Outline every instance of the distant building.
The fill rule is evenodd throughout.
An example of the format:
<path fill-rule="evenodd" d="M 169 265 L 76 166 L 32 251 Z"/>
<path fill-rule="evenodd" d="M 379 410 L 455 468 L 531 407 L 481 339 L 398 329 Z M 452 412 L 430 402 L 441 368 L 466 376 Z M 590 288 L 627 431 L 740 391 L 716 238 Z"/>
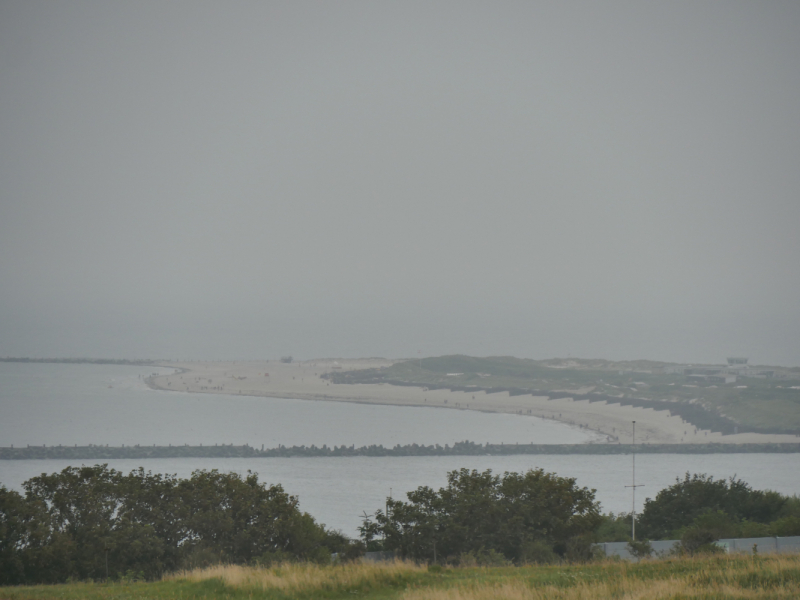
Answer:
<path fill-rule="evenodd" d="M 727 357 L 727 365 L 671 365 L 664 367 L 664 374 L 681 374 L 686 376 L 687 380 L 697 383 L 735 383 L 738 377 L 755 378 L 786 378 L 790 376 L 789 372 L 782 370 L 760 368 L 749 365 L 747 357 Z"/>
<path fill-rule="evenodd" d="M 693 375 L 700 375 L 705 376 L 717 374 L 725 372 L 725 367 L 709 366 L 700 366 L 696 367 L 692 366 L 693 367 L 688 367 L 683 370 L 683 374 L 688 376 Z"/>
<path fill-rule="evenodd" d="M 771 378 L 779 376 L 775 370 L 763 369 L 749 369 L 746 371 L 741 373 L 742 376 L 750 377 L 763 378 Z"/>
<path fill-rule="evenodd" d="M 723 384 L 735 383 L 737 378 L 736 374 L 720 373 L 698 373 L 687 375 L 687 381 L 696 383 Z"/>

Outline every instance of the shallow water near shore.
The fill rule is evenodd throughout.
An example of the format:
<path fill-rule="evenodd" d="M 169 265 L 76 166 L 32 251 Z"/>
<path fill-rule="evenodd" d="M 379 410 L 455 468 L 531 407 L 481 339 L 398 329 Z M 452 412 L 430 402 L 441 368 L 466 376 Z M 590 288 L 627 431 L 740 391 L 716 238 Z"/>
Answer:
<path fill-rule="evenodd" d="M 97 444 L 102 445 L 200 445 L 227 444 L 275 447 L 279 445 L 343 445 L 449 444 L 465 440 L 483 443 L 583 443 L 599 437 L 592 432 L 554 421 L 527 416 L 425 407 L 412 407 L 162 391 L 149 389 L 143 379 L 152 372 L 171 373 L 173 369 L 85 364 L 40 364 L 0 363 L 0 446 Z"/>
<path fill-rule="evenodd" d="M 555 422 L 521 416 L 441 409 L 307 401 L 154 391 L 147 387 L 142 378 L 158 369 L 151 367 L 0 363 L 0 446 L 35 444 L 181 444 L 248 443 L 254 446 L 298 445 L 443 444 L 468 439 L 478 442 L 579 443 L 592 439 L 592 433 Z M 630 511 L 631 456 L 550 455 L 546 456 L 497 456 L 200 459 L 103 460 L 123 473 L 138 468 L 187 477 L 196 469 L 214 469 L 245 474 L 249 469 L 259 474 L 262 481 L 282 484 L 286 491 L 299 497 L 301 508 L 331 527 L 356 536 L 363 512 L 374 513 L 391 493 L 396 498 L 421 485 L 436 487 L 446 484 L 446 473 L 456 468 L 491 469 L 498 473 L 538 468 L 576 478 L 578 485 L 595 488 L 605 511 Z M 786 494 L 800 494 L 800 461 L 797 454 L 637 455 L 637 492 L 637 511 L 645 500 L 687 473 L 701 472 L 724 478 L 736 475 L 757 489 L 773 489 Z M 93 462 L 84 460 L 0 460 L 0 484 L 17 490 L 30 477 Z"/>

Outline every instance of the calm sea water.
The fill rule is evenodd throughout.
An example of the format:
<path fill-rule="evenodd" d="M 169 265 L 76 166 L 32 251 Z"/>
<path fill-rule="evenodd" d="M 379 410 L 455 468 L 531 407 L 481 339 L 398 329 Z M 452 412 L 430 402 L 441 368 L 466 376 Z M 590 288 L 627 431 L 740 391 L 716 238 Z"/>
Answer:
<path fill-rule="evenodd" d="M 148 390 L 139 377 L 153 372 L 153 368 L 115 367 L 92 365 L 21 365 L 0 363 L 0 445 L 99 443 L 119 444 L 248 443 L 255 445 L 299 444 L 448 443 L 464 439 L 494 442 L 574 443 L 587 440 L 587 433 L 556 423 L 525 417 L 428 408 L 413 408 L 173 393 Z M 301 508 L 329 526 L 354 536 L 362 514 L 382 507 L 388 494 L 399 497 L 421 485 L 444 486 L 448 470 L 464 468 L 504 472 L 540 468 L 577 479 L 577 484 L 595 489 L 605 511 L 630 511 L 631 456 L 563 456 L 340 458 L 305 458 L 108 460 L 110 467 L 126 472 L 138 467 L 185 477 L 200 468 L 242 473 L 256 471 L 265 482 L 282 484 L 288 492 L 299 497 Z M 800 494 L 800 460 L 796 454 L 734 455 L 637 455 L 637 482 L 645 486 L 637 491 L 638 511 L 645 500 L 687 472 L 702 472 L 725 478 L 735 475 L 758 489 L 773 489 L 786 494 Z M 0 484 L 17 489 L 30 477 L 89 461 L 34 460 L 26 461 L 0 461 Z"/>
<path fill-rule="evenodd" d="M 322 401 L 311 401 L 159 391 L 148 389 L 143 378 L 158 369 L 126 366 L 0 363 L 0 446 L 77 444 L 146 445 L 250 444 L 255 447 L 285 445 L 349 445 L 442 444 L 465 440 L 495 443 L 581 443 L 594 438 L 593 434 L 561 423 L 524 416 L 438 408 L 384 406 Z"/>

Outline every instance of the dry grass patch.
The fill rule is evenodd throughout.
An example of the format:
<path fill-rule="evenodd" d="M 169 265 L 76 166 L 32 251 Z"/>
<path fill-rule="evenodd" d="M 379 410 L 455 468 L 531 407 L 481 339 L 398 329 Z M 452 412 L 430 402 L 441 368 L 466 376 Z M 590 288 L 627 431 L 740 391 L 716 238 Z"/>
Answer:
<path fill-rule="evenodd" d="M 425 568 L 408 561 L 394 561 L 373 564 L 367 563 L 350 563 L 334 566 L 321 566 L 310 564 L 284 564 L 272 567 L 253 567 L 230 565 L 221 565 L 172 574 L 164 579 L 171 580 L 185 580 L 197 582 L 213 579 L 221 580 L 225 585 L 233 588 L 257 590 L 277 590 L 290 595 L 304 595 L 318 591 L 333 592 L 348 590 L 373 590 L 380 587 L 396 585 L 407 580 L 412 576 L 424 572 Z"/>
<path fill-rule="evenodd" d="M 585 600 L 607 599 L 624 600 L 758 600 L 769 599 L 786 600 L 800 598 L 800 555 L 750 558 L 744 557 L 719 557 L 646 561 L 638 564 L 618 563 L 547 567 L 447 569 L 433 573 L 413 563 L 400 561 L 374 564 L 351 564 L 329 567 L 304 564 L 289 564 L 268 568 L 220 566 L 175 574 L 166 579 L 196 582 L 219 580 L 226 588 L 258 593 L 276 592 L 283 597 L 313 597 L 317 594 L 334 597 L 345 597 L 349 594 L 399 598 L 403 600 Z"/>
<path fill-rule="evenodd" d="M 732 600 L 800 600 L 800 555 L 754 557 L 740 556 L 721 556 L 643 561 L 637 564 L 610 561 L 578 565 L 559 565 L 512 567 L 443 568 L 430 569 L 407 562 L 321 566 L 306 564 L 289 564 L 271 567 L 220 566 L 173 574 L 158 582 L 123 583 L 119 582 L 0 588 L 0 598 L 19 600 L 176 600 L 213 600 L 225 598 L 232 600 L 341 600 L 357 597 L 375 600 Z"/>
<path fill-rule="evenodd" d="M 546 582 L 538 581 L 535 576 L 510 577 L 504 581 L 454 581 L 452 586 L 447 588 L 419 588 L 408 590 L 399 597 L 403 600 L 649 600 L 765 600 L 794 600 L 800 598 L 800 555 L 763 559 L 744 559 L 739 557 L 704 559 L 678 559 L 645 563 L 637 565 L 597 565 L 587 568 L 569 568 L 550 574 Z"/>

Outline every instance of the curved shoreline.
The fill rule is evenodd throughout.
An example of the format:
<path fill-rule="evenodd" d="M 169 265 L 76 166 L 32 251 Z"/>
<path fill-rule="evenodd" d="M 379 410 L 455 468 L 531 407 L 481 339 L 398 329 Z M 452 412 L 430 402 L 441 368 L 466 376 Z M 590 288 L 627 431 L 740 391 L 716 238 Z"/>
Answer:
<path fill-rule="evenodd" d="M 334 384 L 321 375 L 343 371 L 388 366 L 395 362 L 382 359 L 323 359 L 288 363 L 272 361 L 194 362 L 159 362 L 156 366 L 181 369 L 180 373 L 149 378 L 147 382 L 152 389 L 181 392 L 208 393 L 316 401 L 350 402 L 375 405 L 430 407 L 532 416 L 555 421 L 590 431 L 605 438 L 600 443 L 630 442 L 631 421 L 636 421 L 637 443 L 663 444 L 750 443 L 775 444 L 800 442 L 800 436 L 779 434 L 743 433 L 728 435 L 697 428 L 666 410 L 622 405 L 611 402 L 589 402 L 576 393 L 577 400 L 568 396 L 555 398 L 527 394 L 512 395 L 507 392 L 488 393 L 484 390 L 467 391 L 444 389 L 429 389 L 417 386 L 394 386 L 382 383 Z"/>
<path fill-rule="evenodd" d="M 337 395 L 294 392 L 279 392 L 249 393 L 208 389 L 179 390 L 159 385 L 155 380 L 165 378 L 165 376 L 149 376 L 143 380 L 149 388 L 158 391 L 185 393 L 200 393 L 293 400 L 363 404 L 375 406 L 390 406 L 469 411 L 487 414 L 503 414 L 552 420 L 574 429 L 590 432 L 594 435 L 595 439 L 585 441 L 583 445 L 603 445 L 611 443 L 606 433 L 572 421 L 525 413 L 521 410 L 513 411 L 494 410 L 488 408 L 448 405 L 436 405 L 432 403 L 408 401 L 383 401 L 359 395 Z M 155 366 L 179 369 L 184 373 L 193 371 L 189 368 L 172 365 L 160 364 Z M 358 387 L 358 385 L 340 384 L 334 384 L 337 388 Z"/>

